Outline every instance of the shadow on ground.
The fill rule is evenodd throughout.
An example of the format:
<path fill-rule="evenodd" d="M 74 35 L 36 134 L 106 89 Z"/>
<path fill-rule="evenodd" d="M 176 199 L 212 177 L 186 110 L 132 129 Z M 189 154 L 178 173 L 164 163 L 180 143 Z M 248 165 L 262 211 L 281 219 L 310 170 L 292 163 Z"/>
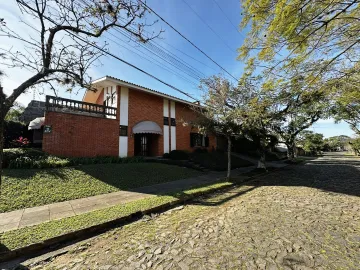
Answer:
<path fill-rule="evenodd" d="M 360 160 L 353 156 L 344 156 L 337 154 L 328 154 L 323 157 L 318 159 L 308 160 L 306 164 L 296 165 L 292 165 L 269 173 L 258 177 L 243 184 L 239 183 L 234 178 L 234 184 L 243 185 L 243 188 L 237 191 L 231 191 L 226 192 L 226 196 L 217 196 L 215 200 L 195 200 L 193 204 L 200 204 L 208 206 L 215 206 L 220 205 L 234 198 L 238 197 L 259 187 L 268 186 L 306 187 L 315 188 L 334 195 L 341 195 L 360 196 Z"/>

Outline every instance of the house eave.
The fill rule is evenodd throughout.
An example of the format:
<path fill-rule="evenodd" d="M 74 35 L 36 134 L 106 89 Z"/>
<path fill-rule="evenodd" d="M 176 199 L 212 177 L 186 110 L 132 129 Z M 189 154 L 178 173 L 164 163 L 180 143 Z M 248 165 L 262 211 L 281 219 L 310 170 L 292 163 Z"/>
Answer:
<path fill-rule="evenodd" d="M 177 102 L 197 107 L 201 105 L 191 102 L 162 93 L 157 91 L 131 83 L 120 80 L 113 77 L 107 76 L 106 76 L 99 79 L 93 81 L 92 84 L 108 84 L 108 83 L 130 88 L 133 89 L 138 90 L 154 95 L 158 96 Z"/>

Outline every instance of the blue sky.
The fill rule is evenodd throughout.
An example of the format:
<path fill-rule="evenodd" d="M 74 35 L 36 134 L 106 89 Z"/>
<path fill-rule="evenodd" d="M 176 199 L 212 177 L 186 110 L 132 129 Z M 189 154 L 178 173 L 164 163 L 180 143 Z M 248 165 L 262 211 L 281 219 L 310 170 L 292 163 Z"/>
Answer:
<path fill-rule="evenodd" d="M 147 4 L 230 73 L 237 78 L 241 76 L 243 69 L 243 64 L 236 59 L 237 55 L 236 49 L 241 46 L 245 35 L 244 31 L 240 33 L 234 28 L 241 22 L 240 0 L 229 0 L 225 1 L 217 0 L 179 0 L 175 1 L 163 0 L 148 0 Z M 197 72 L 207 76 L 224 72 L 217 66 L 160 20 L 155 26 L 146 30 L 157 32 L 160 28 L 166 31 L 152 43 L 159 47 L 196 71 L 189 71 L 190 75 L 178 70 L 167 62 L 150 52 L 146 49 L 129 40 L 117 32 L 113 31 L 101 40 L 109 42 L 109 51 L 116 55 L 197 98 L 201 97 L 201 92 L 197 87 L 200 81 L 192 78 Z M 140 72 L 112 58 L 104 57 L 101 61 L 101 65 L 93 68 L 90 73 L 94 79 L 109 75 L 167 93 L 181 98 L 189 99 L 183 95 Z M 332 119 L 321 121 L 310 129 L 322 133 L 327 137 L 341 134 L 352 135 L 352 131 L 343 123 L 335 125 Z M 14 1 L 4 1 L 7 3 L 0 3 L 0 8 L 4 14 L 6 20 L 17 27 L 15 29 L 27 33 L 26 27 L 19 22 L 20 13 Z M 30 75 L 27 71 L 4 70 L 7 76 L 2 80 L 6 90 L 16 86 L 18 82 Z M 81 100 L 84 93 L 83 89 L 77 93 L 70 93 L 60 90 L 58 96 Z M 20 97 L 19 101 L 26 105 L 33 97 L 34 92 L 30 92 Z M 0 46 L 15 46 L 21 49 L 22 44 L 12 44 L 0 37 Z M 158 18 L 150 14 L 147 18 L 149 23 Z M 35 98 L 44 100 L 44 96 L 35 92 Z M 215 1 L 220 5 L 223 11 L 216 5 Z M 153 57 L 147 60 L 143 57 Z M 200 19 L 194 12 L 194 11 L 202 18 Z M 174 71 L 182 76 L 175 75 Z M 165 70 L 171 68 L 172 72 Z"/>

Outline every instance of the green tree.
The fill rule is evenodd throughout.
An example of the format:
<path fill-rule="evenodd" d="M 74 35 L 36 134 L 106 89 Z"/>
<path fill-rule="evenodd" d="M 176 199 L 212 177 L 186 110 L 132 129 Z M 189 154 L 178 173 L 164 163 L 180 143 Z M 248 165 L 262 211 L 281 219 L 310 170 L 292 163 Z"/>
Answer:
<path fill-rule="evenodd" d="M 271 128 L 275 117 L 273 112 L 274 104 L 273 100 L 269 99 L 267 95 L 268 91 L 262 87 L 260 76 L 255 78 L 245 76 L 240 79 L 237 86 L 232 85 L 229 81 L 219 76 L 213 76 L 202 81 L 202 87 L 205 91 L 203 103 L 205 107 L 204 115 L 213 121 L 214 125 L 221 124 L 222 133 L 230 140 L 231 136 L 242 135 L 254 142 L 257 147 L 260 158 L 259 157 L 258 168 L 266 169 L 265 158 L 266 151 L 274 142 L 275 137 Z"/>
<path fill-rule="evenodd" d="M 332 83 L 333 91 L 335 93 L 333 98 L 334 100 L 332 108 L 332 112 L 334 117 L 337 122 L 343 121 L 349 124 L 353 131 L 358 135 L 360 135 L 360 95 L 359 76 L 352 76 L 354 77 L 343 79 L 339 79 Z"/>
<path fill-rule="evenodd" d="M 280 84 L 280 91 L 277 91 L 273 101 L 278 104 L 278 115 L 281 120 L 275 123 L 274 130 L 279 137 L 279 141 L 285 143 L 287 147 L 287 155 L 289 160 L 293 160 L 296 155 L 296 147 L 295 143 L 297 137 L 300 132 L 308 128 L 322 117 L 328 117 L 328 101 L 326 92 L 314 89 L 316 85 L 309 88 L 304 87 L 304 81 L 302 75 L 297 78 L 290 81 L 290 82 Z"/>
<path fill-rule="evenodd" d="M 262 73 L 268 81 L 290 81 L 298 76 L 299 71 L 303 74 L 305 87 L 310 89 L 314 84 L 318 86 L 317 90 L 330 88 L 333 92 L 327 92 L 334 100 L 334 104 L 336 119 L 346 121 L 355 131 L 359 133 L 359 92 L 360 44 L 359 34 L 360 28 L 360 1 L 356 0 L 344 1 L 320 0 L 307 1 L 291 0 L 284 1 L 280 0 L 241 0 L 243 18 L 241 24 L 242 28 L 249 30 L 245 41 L 239 49 L 239 59 L 247 61 L 248 69 L 255 70 Z"/>
<path fill-rule="evenodd" d="M 327 78 L 335 77 L 340 78 L 356 74 L 359 67 L 360 53 L 359 55 L 360 41 L 358 34 L 360 30 L 360 25 L 359 21 L 360 13 L 359 0 L 342 1 L 322 0 L 305 1 L 293 0 L 284 1 L 280 0 L 261 0 L 257 1 L 247 0 L 241 0 L 243 18 L 241 24 L 242 28 L 251 28 L 244 43 L 239 50 L 239 57 L 244 58 L 254 55 L 259 62 L 251 61 L 252 64 L 261 65 L 268 74 L 279 76 L 286 76 L 285 70 L 289 70 L 306 61 L 318 61 L 318 65 L 308 69 L 307 82 L 310 84 L 325 74 Z"/>
<path fill-rule="evenodd" d="M 323 138 L 323 134 L 313 132 L 308 130 L 303 130 L 305 131 L 300 132 L 297 144 L 301 146 L 307 154 L 314 155 L 316 155 L 320 153 L 323 148 L 324 142 Z"/>
<path fill-rule="evenodd" d="M 203 97 L 202 107 L 198 106 L 194 106 L 194 110 L 200 115 L 195 122 L 195 124 L 201 132 L 210 132 L 222 135 L 226 137 L 228 146 L 227 153 L 228 160 L 227 173 L 227 178 L 230 178 L 231 174 L 231 155 L 232 139 L 241 133 L 241 126 L 237 123 L 237 119 L 235 117 L 232 95 L 237 91 L 235 86 L 233 85 L 227 80 L 221 76 L 214 75 L 201 81 L 200 89 L 202 89 L 204 94 Z"/>
<path fill-rule="evenodd" d="M 8 112 L 5 117 L 5 121 L 13 121 L 17 122 L 22 114 L 25 108 L 24 106 L 17 102 L 14 102 L 13 106 Z"/>
<path fill-rule="evenodd" d="M 327 149 L 325 150 L 330 151 L 345 150 L 347 145 L 349 145 L 349 143 L 351 140 L 352 139 L 348 136 L 344 135 L 339 135 L 341 136 L 335 136 L 324 139 L 324 149 Z"/>
<path fill-rule="evenodd" d="M 17 31 L 16 26 L 8 26 L 3 19 L 0 19 L 0 34 L 23 44 L 26 49 L 20 51 L 12 49 L 6 50 L 2 49 L 5 60 L 0 63 L 9 68 L 25 68 L 33 73 L 28 79 L 20 83 L 15 89 L 7 89 L 11 92 L 8 96 L 0 87 L 0 167 L 2 163 L 4 119 L 18 97 L 28 89 L 36 86 L 38 88 L 45 85 L 55 91 L 57 84 L 64 85 L 70 88 L 76 85 L 91 89 L 88 71 L 98 60 L 103 55 L 103 51 L 97 48 L 106 49 L 106 44 L 101 44 L 100 37 L 109 30 L 115 28 L 120 28 L 144 43 L 158 35 L 148 36 L 144 33 L 144 28 L 148 25 L 144 23 L 147 10 L 141 2 L 129 0 L 95 0 L 75 4 L 75 1 L 59 0 L 16 0 L 21 12 L 34 18 L 32 25 L 26 24 L 32 30 L 36 24 L 38 36 L 21 36 Z"/>
<path fill-rule="evenodd" d="M 356 156 L 357 154 L 359 157 L 360 153 L 360 137 L 358 137 L 354 139 L 350 142 L 350 144 Z"/>

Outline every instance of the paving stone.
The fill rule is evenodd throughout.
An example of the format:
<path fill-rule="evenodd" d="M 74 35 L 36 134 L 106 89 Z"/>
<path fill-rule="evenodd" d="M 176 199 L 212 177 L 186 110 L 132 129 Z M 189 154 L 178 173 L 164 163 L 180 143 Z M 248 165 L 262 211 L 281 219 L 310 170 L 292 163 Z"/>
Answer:
<path fill-rule="evenodd" d="M 166 215 L 152 216 L 148 221 L 131 224 L 116 232 L 116 239 L 110 234 L 96 237 L 86 251 L 87 255 L 83 264 L 97 268 L 108 265 L 121 265 L 120 269 L 197 269 L 329 269 L 360 269 L 359 258 L 360 235 L 358 229 L 360 225 L 359 213 L 360 197 L 360 159 L 355 158 L 329 157 L 325 156 L 306 165 L 292 166 L 261 177 L 223 193 L 219 192 L 215 195 L 199 199 L 178 211 Z M 56 265 L 65 263 L 80 255 L 75 253 L 62 255 L 47 263 L 45 269 L 56 269 Z"/>

